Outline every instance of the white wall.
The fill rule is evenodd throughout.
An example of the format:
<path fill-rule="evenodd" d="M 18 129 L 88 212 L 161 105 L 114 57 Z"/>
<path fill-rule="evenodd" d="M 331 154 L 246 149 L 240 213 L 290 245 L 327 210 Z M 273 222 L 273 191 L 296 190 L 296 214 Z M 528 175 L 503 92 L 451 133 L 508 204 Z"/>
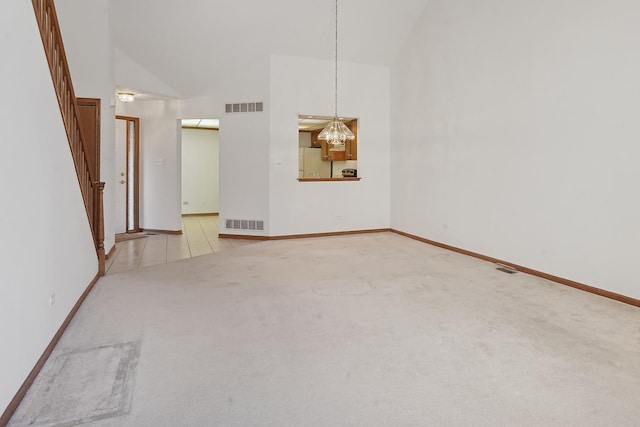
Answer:
<path fill-rule="evenodd" d="M 390 225 L 389 188 L 390 170 L 389 155 L 390 131 L 389 107 L 390 103 L 390 77 L 388 68 L 343 62 L 339 63 L 339 114 L 359 118 L 358 143 L 358 174 L 363 179 L 358 182 L 298 182 L 298 153 L 299 139 L 297 127 L 299 114 L 324 115 L 332 116 L 334 109 L 334 71 L 333 62 L 305 58 L 274 55 L 271 59 L 270 162 L 270 199 L 271 235 L 284 235 L 386 228 Z"/>
<path fill-rule="evenodd" d="M 36 23 L 31 2 L 12 0 L 0 2 L 0 48 L 7 62 L 0 69 L 0 89 L 4 96 L 13 101 L 0 104 L 0 185 L 0 195 L 3 205 L 0 221 L 2 240 L 0 248 L 0 339 L 2 346 L 0 353 L 0 414 L 5 409 L 80 296 L 97 272 L 97 258 L 70 151 Z M 49 309 L 49 297 L 55 292 L 55 304 Z"/>
<path fill-rule="evenodd" d="M 176 231 L 181 229 L 181 126 L 180 121 L 183 102 L 174 100 L 149 100 L 145 101 L 137 100 L 131 103 L 123 103 L 118 100 L 116 107 L 116 114 L 140 118 L 140 227 L 150 229 Z"/>
<path fill-rule="evenodd" d="M 114 72 L 116 81 L 120 87 L 131 88 L 135 88 L 135 93 L 153 94 L 177 98 L 182 97 L 179 93 L 131 58 L 119 49 L 114 49 Z M 125 80 L 126 84 L 121 83 Z"/>
<path fill-rule="evenodd" d="M 265 220 L 265 230 L 261 232 L 244 231 L 248 234 L 268 235 L 268 154 L 269 63 L 267 58 L 258 58 L 254 63 L 248 64 L 225 81 L 211 82 L 211 87 L 203 88 L 201 97 L 182 100 L 137 101 L 126 104 L 117 101 L 116 113 L 141 118 L 141 227 L 146 228 L 168 230 L 179 230 L 182 207 L 181 194 L 181 134 L 178 120 L 183 118 L 204 117 L 220 117 L 220 123 L 220 205 L 219 210 L 221 222 L 226 218 Z M 240 113 L 226 114 L 224 104 L 236 102 L 264 102 L 265 113 Z M 121 69 L 116 83 L 121 86 L 129 86 L 137 77 L 128 75 L 125 69 Z"/>
<path fill-rule="evenodd" d="M 180 195 L 179 156 L 174 154 L 179 148 L 170 129 L 178 118 L 220 117 L 220 211 L 221 224 L 226 219 L 264 220 L 265 231 L 235 230 L 220 229 L 222 233 L 266 236 L 379 228 L 389 227 L 389 129 L 390 81 L 388 68 L 345 63 L 341 65 L 341 113 L 360 118 L 358 161 L 361 182 L 298 183 L 298 143 L 297 118 L 299 113 L 329 115 L 333 113 L 333 65 L 331 61 L 321 61 L 295 57 L 274 56 L 270 58 L 259 58 L 225 81 L 213 82 L 200 97 L 186 100 L 181 108 L 173 109 L 169 101 L 137 102 L 125 105 L 118 102 L 117 113 L 141 117 L 143 169 L 143 227 L 168 229 L 158 224 L 150 225 L 149 218 L 170 215 L 178 220 L 181 206 Z M 224 113 L 224 103 L 264 101 L 265 112 L 260 113 Z M 153 163 L 160 158 L 164 158 L 166 168 L 173 168 L 160 173 L 149 174 L 148 168 L 160 169 Z M 154 208 L 148 201 L 156 194 L 159 199 Z M 126 85 L 125 76 L 118 84 Z M 164 151 L 153 154 L 150 150 Z M 152 184 L 157 180 L 165 184 Z"/>
<path fill-rule="evenodd" d="M 221 227 L 221 233 L 255 235 L 269 235 L 269 119 L 270 103 L 269 80 L 269 58 L 257 58 L 255 62 L 247 65 L 228 79 L 212 83 L 211 87 L 204 89 L 201 97 L 186 100 L 183 112 L 183 118 L 204 117 L 215 117 L 220 119 L 220 220 L 222 226 L 225 219 L 264 220 L 265 224 L 265 231 L 229 230 Z M 225 113 L 225 103 L 238 103 L 241 102 L 264 102 L 264 112 L 254 113 Z"/>
<path fill-rule="evenodd" d="M 638 80 L 640 69 L 640 3 L 634 1 L 592 2 L 558 0 L 553 2 L 457 1 L 431 0 L 392 68 L 392 226 L 399 230 L 640 299 L 640 288 L 635 270 L 637 243 L 640 239 L 640 199 L 636 196 L 640 173 L 637 162 L 640 157 L 640 86 Z"/>
<path fill-rule="evenodd" d="M 219 213 L 219 130 L 207 129 L 182 129 L 182 214 L 209 213 Z"/>
<path fill-rule="evenodd" d="M 55 2 L 75 91 L 77 97 L 96 98 L 101 99 L 101 180 L 106 183 L 104 194 L 105 246 L 107 252 L 115 245 L 114 231 L 114 188 L 117 180 L 114 174 L 114 109 L 112 105 L 114 94 L 114 55 L 109 22 L 109 0 L 94 0 L 90 2 L 82 0 L 57 0 Z"/>

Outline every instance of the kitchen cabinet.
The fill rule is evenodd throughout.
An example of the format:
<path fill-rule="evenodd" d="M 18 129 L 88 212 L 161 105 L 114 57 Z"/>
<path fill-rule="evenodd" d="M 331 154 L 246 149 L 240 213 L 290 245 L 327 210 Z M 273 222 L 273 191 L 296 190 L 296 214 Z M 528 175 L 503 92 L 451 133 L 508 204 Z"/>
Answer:
<path fill-rule="evenodd" d="M 353 160 L 357 160 L 357 144 L 356 140 L 352 141 L 346 141 L 344 149 L 336 150 L 333 151 L 329 149 L 329 145 L 326 141 L 322 141 L 321 148 L 322 160 L 329 161 L 338 161 Z"/>
<path fill-rule="evenodd" d="M 347 142 L 345 149 L 345 154 L 346 160 L 357 160 L 357 152 L 358 130 L 358 125 L 357 120 L 353 120 L 346 124 L 355 136 L 354 140 Z"/>
<path fill-rule="evenodd" d="M 321 130 L 318 130 L 311 133 L 311 147 L 316 148 L 321 148 L 322 142 L 322 141 L 318 139 L 318 135 L 320 134 Z"/>

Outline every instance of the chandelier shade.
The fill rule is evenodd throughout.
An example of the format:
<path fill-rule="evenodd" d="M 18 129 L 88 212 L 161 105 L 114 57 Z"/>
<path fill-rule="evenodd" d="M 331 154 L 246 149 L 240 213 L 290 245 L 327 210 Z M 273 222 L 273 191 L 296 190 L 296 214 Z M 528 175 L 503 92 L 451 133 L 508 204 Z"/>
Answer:
<path fill-rule="evenodd" d="M 336 145 L 343 145 L 348 140 L 354 140 L 355 136 L 347 126 L 341 121 L 336 117 L 321 131 L 317 138 L 321 140 L 326 140 L 329 144 Z"/>

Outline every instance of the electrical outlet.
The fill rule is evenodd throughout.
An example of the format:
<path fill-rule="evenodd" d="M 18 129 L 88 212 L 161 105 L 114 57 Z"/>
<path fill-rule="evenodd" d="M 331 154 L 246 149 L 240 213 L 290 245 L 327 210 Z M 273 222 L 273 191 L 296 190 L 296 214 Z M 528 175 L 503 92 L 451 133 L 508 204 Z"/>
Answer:
<path fill-rule="evenodd" d="M 50 296 L 49 301 L 49 305 L 51 309 L 55 303 L 55 293 L 52 293 Z"/>

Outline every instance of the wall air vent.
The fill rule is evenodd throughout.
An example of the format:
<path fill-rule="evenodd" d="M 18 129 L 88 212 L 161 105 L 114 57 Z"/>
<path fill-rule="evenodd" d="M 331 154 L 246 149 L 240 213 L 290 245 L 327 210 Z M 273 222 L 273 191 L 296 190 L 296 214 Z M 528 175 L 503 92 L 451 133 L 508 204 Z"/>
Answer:
<path fill-rule="evenodd" d="M 496 270 L 506 273 L 510 274 L 514 274 L 518 271 L 514 268 L 510 266 L 500 264 L 496 264 Z"/>
<path fill-rule="evenodd" d="M 264 221 L 260 220 L 247 220 L 229 219 L 225 219 L 225 228 L 230 229 L 247 230 L 264 231 Z"/>
<path fill-rule="evenodd" d="M 225 113 L 236 113 L 257 112 L 263 112 L 264 106 L 264 102 L 250 102 L 248 103 L 233 103 L 225 104 Z"/>

